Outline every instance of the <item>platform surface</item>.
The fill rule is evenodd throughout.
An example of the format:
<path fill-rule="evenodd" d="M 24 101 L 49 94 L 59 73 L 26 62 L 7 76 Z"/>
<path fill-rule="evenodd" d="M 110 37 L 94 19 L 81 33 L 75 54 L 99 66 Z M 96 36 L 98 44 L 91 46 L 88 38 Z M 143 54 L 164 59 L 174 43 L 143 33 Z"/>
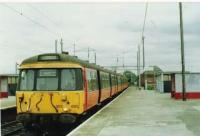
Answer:
<path fill-rule="evenodd" d="M 1 98 L 0 101 L 0 108 L 1 110 L 13 107 L 17 106 L 16 105 L 16 97 L 14 96 L 10 96 L 7 98 Z"/>
<path fill-rule="evenodd" d="M 175 100 L 170 98 L 170 94 L 162 94 L 158 92 L 152 91 L 142 90 L 138 90 L 134 87 L 130 87 L 111 104 L 101 111 L 99 112 L 85 123 L 67 135 L 74 136 L 200 136 L 200 100 L 189 100 L 185 102 L 179 100 Z"/>

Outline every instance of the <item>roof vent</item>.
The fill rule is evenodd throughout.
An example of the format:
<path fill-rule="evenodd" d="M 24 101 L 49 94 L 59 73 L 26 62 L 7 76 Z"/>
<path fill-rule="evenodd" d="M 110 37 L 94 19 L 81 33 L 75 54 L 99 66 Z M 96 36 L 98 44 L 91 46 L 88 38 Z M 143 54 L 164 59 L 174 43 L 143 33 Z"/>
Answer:
<path fill-rule="evenodd" d="M 63 54 L 69 55 L 69 52 L 65 51 L 62 51 L 62 55 Z"/>

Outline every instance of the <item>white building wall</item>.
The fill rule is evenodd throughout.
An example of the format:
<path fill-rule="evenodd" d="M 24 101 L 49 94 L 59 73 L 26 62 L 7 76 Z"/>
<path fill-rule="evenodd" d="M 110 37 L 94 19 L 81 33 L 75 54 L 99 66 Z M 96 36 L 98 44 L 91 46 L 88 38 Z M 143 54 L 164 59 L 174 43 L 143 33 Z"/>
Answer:
<path fill-rule="evenodd" d="M 200 92 L 200 74 L 187 74 L 185 75 L 186 83 L 186 92 Z M 182 75 L 180 74 L 175 74 L 175 80 L 176 92 L 182 92 Z"/>
<path fill-rule="evenodd" d="M 156 89 L 160 92 L 164 92 L 163 79 L 163 74 L 162 74 L 156 77 Z"/>

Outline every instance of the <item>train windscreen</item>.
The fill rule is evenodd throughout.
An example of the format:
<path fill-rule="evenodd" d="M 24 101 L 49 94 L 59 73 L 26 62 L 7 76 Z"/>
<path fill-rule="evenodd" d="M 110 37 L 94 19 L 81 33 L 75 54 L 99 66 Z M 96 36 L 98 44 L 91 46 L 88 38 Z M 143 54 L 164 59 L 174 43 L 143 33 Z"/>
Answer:
<path fill-rule="evenodd" d="M 37 71 L 36 84 L 36 90 L 58 90 L 58 70 L 56 69 L 41 69 Z"/>
<path fill-rule="evenodd" d="M 20 75 L 19 86 L 19 90 L 27 90 L 25 91 L 32 90 L 38 91 L 53 90 L 61 90 L 65 91 L 70 90 L 82 90 L 83 88 L 83 81 L 82 70 L 79 68 L 70 68 L 66 69 L 37 69 L 25 70 L 21 70 Z"/>

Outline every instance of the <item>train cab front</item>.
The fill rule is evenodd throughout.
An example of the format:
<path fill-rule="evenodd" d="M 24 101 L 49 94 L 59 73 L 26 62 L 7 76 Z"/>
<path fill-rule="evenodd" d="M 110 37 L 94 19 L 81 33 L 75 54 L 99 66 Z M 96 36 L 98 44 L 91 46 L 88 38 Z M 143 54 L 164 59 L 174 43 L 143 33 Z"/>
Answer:
<path fill-rule="evenodd" d="M 40 124 L 48 124 L 53 122 L 68 123 L 74 123 L 79 115 L 83 113 L 84 109 L 84 98 L 83 83 L 82 68 L 34 68 L 32 69 L 21 69 L 20 71 L 18 91 L 16 93 L 17 116 L 17 120 L 18 120 L 25 124 L 33 123 Z"/>

